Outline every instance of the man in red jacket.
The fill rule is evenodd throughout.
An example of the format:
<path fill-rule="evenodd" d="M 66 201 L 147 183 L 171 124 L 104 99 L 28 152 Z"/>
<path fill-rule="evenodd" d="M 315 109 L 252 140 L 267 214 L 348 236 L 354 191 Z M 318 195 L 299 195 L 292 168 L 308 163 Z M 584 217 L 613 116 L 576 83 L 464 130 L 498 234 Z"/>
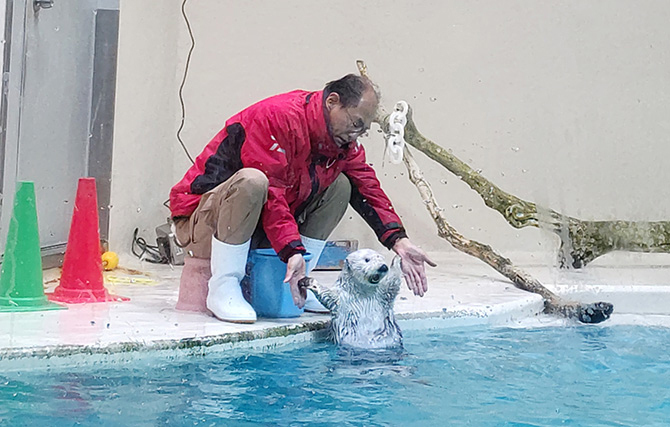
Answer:
<path fill-rule="evenodd" d="M 170 205 L 178 240 L 188 251 L 181 279 L 178 309 L 208 311 L 221 320 L 244 323 L 255 322 L 256 313 L 243 297 L 240 286 L 250 248 L 269 244 L 287 265 L 285 281 L 289 283 L 294 303 L 311 311 L 325 311 L 310 291 L 305 302 L 296 283 L 314 268 L 329 236 L 350 203 L 372 228 L 383 245 L 397 253 L 402 258 L 402 269 L 409 289 L 422 297 L 427 290 L 424 262 L 436 266 L 421 249 L 410 242 L 399 218 L 371 168 L 366 162 L 364 149 L 356 140 L 368 130 L 377 110 L 379 100 L 370 80 L 351 74 L 327 84 L 322 92 L 295 91 L 262 100 L 230 118 L 222 129 L 208 144 L 182 179 L 170 191 Z M 307 251 L 314 256 L 306 263 L 303 256 Z"/>

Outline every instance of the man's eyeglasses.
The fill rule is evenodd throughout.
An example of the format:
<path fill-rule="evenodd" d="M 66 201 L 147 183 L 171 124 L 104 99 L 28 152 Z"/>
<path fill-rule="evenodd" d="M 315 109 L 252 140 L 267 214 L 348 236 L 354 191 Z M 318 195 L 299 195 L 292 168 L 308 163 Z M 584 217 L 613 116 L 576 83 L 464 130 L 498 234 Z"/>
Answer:
<path fill-rule="evenodd" d="M 369 127 L 365 123 L 362 118 L 354 119 L 350 114 L 347 109 L 344 109 L 345 113 L 346 113 L 350 123 L 349 127 L 352 131 L 357 132 L 363 133 L 367 131 Z"/>

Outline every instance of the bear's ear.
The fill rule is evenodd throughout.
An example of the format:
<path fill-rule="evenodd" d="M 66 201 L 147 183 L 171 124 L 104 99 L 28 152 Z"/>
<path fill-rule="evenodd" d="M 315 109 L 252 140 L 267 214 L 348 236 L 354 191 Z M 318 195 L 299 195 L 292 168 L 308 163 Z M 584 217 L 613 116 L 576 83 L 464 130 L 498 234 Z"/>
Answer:
<path fill-rule="evenodd" d="M 351 267 L 348 259 L 346 258 L 345 257 L 343 264 L 343 271 L 350 272 L 351 272 Z"/>
<path fill-rule="evenodd" d="M 400 271 L 401 265 L 401 257 L 396 255 L 393 259 L 392 262 L 391 267 L 394 268 L 399 269 Z"/>

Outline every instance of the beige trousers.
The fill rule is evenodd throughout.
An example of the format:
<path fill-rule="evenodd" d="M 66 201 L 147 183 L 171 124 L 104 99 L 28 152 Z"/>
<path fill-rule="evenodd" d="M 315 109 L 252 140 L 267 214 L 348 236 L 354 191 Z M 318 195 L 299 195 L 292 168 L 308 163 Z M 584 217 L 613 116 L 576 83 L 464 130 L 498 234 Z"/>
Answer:
<path fill-rule="evenodd" d="M 244 243 L 253 237 L 252 247 L 270 247 L 259 223 L 262 208 L 267 200 L 268 186 L 267 177 L 261 171 L 251 168 L 242 168 L 226 181 L 203 195 L 198 206 L 190 217 L 175 219 L 176 237 L 190 256 L 198 258 L 210 258 L 212 236 L 223 242 L 234 245 Z M 350 198 L 351 188 L 348 178 L 341 174 L 332 185 L 312 200 L 296 217 L 300 233 L 305 236 L 325 241 L 341 219 L 345 212 Z"/>

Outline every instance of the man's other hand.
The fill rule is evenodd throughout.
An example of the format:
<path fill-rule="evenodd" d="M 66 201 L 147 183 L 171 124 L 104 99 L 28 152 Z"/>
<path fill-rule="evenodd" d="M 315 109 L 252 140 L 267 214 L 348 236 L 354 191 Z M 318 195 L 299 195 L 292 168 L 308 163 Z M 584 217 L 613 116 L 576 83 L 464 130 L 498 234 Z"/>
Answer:
<path fill-rule="evenodd" d="M 401 267 L 408 287 L 415 295 L 422 296 L 426 293 L 428 288 L 424 262 L 433 267 L 436 267 L 436 264 L 428 258 L 427 254 L 421 249 L 415 245 L 407 238 L 402 238 L 397 241 L 392 248 L 401 258 Z"/>
<path fill-rule="evenodd" d="M 299 308 L 303 308 L 305 303 L 306 294 L 304 290 L 302 292 L 298 285 L 299 280 L 305 277 L 306 273 L 306 264 L 302 254 L 298 253 L 290 257 L 287 263 L 286 275 L 283 282 L 290 284 L 290 289 L 294 304 Z"/>

